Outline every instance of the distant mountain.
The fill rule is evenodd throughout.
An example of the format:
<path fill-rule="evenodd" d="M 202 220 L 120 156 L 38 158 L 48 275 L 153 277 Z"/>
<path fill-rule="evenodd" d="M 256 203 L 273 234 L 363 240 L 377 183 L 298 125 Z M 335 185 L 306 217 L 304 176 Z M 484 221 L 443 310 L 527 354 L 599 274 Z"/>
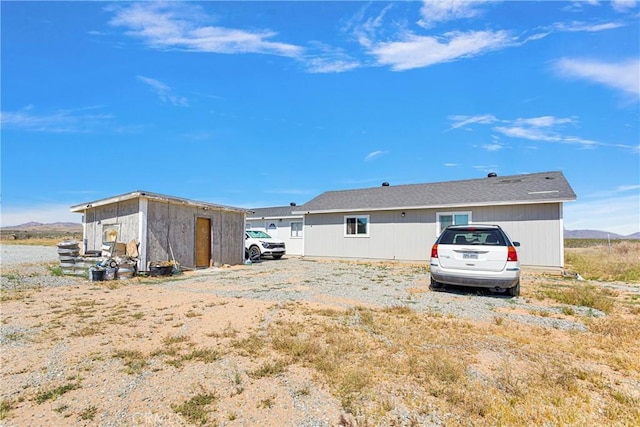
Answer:
<path fill-rule="evenodd" d="M 14 226 L 4 226 L 0 228 L 3 230 L 30 231 L 57 231 L 82 232 L 82 224 L 77 223 L 65 222 L 48 223 L 32 222 L 26 223 Z"/>
<path fill-rule="evenodd" d="M 640 232 L 625 236 L 605 231 L 595 230 L 564 230 L 564 238 L 587 239 L 629 239 L 640 239 Z"/>

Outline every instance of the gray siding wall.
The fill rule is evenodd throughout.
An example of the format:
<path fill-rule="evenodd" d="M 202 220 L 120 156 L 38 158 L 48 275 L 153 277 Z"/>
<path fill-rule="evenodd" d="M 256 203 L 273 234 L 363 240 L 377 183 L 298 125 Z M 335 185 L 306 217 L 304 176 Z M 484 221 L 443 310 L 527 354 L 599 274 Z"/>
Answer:
<path fill-rule="evenodd" d="M 521 246 L 517 249 L 521 264 L 527 266 L 558 268 L 564 267 L 564 246 L 562 212 L 562 204 L 558 203 L 527 205 L 520 205 L 504 207 L 492 207 L 474 208 L 473 213 L 473 222 L 496 223 L 502 227 L 508 233 L 512 240 L 520 242 Z"/>
<path fill-rule="evenodd" d="M 181 265 L 194 266 L 193 254 L 195 227 L 193 223 L 193 214 L 186 208 L 168 203 L 149 200 L 147 211 L 147 262 L 171 261 L 170 244 L 176 260 Z"/>
<path fill-rule="evenodd" d="M 518 253 L 522 265 L 529 266 L 559 268 L 564 265 L 563 251 L 562 206 L 559 202 L 551 204 L 525 205 L 444 209 L 405 210 L 405 217 L 401 211 L 379 211 L 367 212 L 305 215 L 304 255 L 324 257 L 386 259 L 392 260 L 429 261 L 431 247 L 438 235 L 436 219 L 439 212 L 471 212 L 471 222 L 476 223 L 489 223 L 501 225 L 512 239 L 521 243 Z M 344 237 L 344 215 L 369 215 L 369 237 Z"/>
<path fill-rule="evenodd" d="M 212 255 L 215 265 L 228 264 L 233 265 L 242 264 L 244 259 L 244 241 L 245 215 L 241 213 L 225 211 L 220 211 L 211 213 L 213 238 L 212 241 L 213 248 Z"/>
<path fill-rule="evenodd" d="M 400 211 L 389 211 L 364 213 L 360 212 L 352 215 L 369 215 L 369 237 L 344 237 L 344 216 L 351 213 L 306 215 L 305 219 L 304 236 L 304 256 L 323 256 L 351 258 L 363 258 L 399 260 L 429 260 L 431 246 L 436 236 L 435 211 L 423 210 L 407 210 L 403 218 Z"/>
<path fill-rule="evenodd" d="M 86 244 L 85 250 L 101 250 L 103 239 L 103 230 L 106 226 L 119 224 L 119 230 L 118 241 L 126 243 L 132 240 L 139 242 L 138 232 L 139 230 L 139 217 L 138 213 L 139 205 L 139 201 L 135 199 L 95 208 L 91 208 L 85 211 L 86 236 L 85 234 Z"/>
<path fill-rule="evenodd" d="M 215 265 L 228 264 L 234 265 L 243 263 L 244 249 L 244 214 L 235 212 L 219 211 L 150 200 L 148 206 L 147 261 L 166 261 L 172 259 L 171 250 L 177 262 L 186 267 L 195 267 L 196 231 L 196 218 L 207 218 L 211 220 L 212 259 Z"/>

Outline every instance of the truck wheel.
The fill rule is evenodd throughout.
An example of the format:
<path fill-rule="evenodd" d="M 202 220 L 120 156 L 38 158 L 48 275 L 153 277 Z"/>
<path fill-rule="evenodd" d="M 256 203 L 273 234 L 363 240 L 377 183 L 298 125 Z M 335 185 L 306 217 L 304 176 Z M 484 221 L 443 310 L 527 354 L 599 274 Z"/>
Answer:
<path fill-rule="evenodd" d="M 254 245 L 249 248 L 249 257 L 251 260 L 258 259 L 261 257 L 261 253 L 259 248 L 258 247 Z"/>

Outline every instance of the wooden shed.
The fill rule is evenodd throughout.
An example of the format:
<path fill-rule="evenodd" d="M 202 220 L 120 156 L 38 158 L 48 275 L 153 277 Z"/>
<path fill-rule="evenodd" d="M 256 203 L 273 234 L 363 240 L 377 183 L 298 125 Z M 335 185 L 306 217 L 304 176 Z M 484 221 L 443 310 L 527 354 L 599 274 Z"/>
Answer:
<path fill-rule="evenodd" d="M 83 214 L 83 237 L 84 251 L 100 251 L 106 242 L 115 242 L 126 244 L 137 243 L 138 261 L 138 271 L 147 271 L 150 262 L 175 261 L 185 268 L 203 268 L 225 264 L 235 265 L 243 263 L 244 253 L 244 232 L 245 216 L 248 211 L 244 209 L 175 197 L 138 190 L 134 192 L 72 206 L 71 211 Z"/>

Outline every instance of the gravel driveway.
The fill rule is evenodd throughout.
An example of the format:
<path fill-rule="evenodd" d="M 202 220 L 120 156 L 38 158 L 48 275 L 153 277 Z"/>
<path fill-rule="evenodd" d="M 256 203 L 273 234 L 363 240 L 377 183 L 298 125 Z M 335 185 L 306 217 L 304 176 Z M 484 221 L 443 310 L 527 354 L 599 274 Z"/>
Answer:
<path fill-rule="evenodd" d="M 300 258 L 286 258 L 278 261 L 267 260 L 247 267 L 228 269 L 211 269 L 199 271 L 184 280 L 163 284 L 168 289 L 215 294 L 219 296 L 281 302 L 294 301 L 305 301 L 330 304 L 344 307 L 361 306 L 380 307 L 407 306 L 419 312 L 438 313 L 442 315 L 479 321 L 490 321 L 499 316 L 517 322 L 555 328 L 585 330 L 584 324 L 568 320 L 542 316 L 539 313 L 560 314 L 563 308 L 539 305 L 525 297 L 514 298 L 481 290 L 465 288 L 448 288 L 441 292 L 434 292 L 429 287 L 430 277 L 426 264 L 414 264 L 367 262 L 354 262 L 339 260 L 315 260 Z M 599 316 L 603 313 L 586 310 L 582 307 L 572 307 L 580 315 Z M 522 286 L 526 287 L 537 276 L 524 273 Z"/>
<path fill-rule="evenodd" d="M 375 307 L 407 306 L 419 312 L 439 313 L 443 315 L 480 321 L 492 321 L 500 311 L 500 316 L 513 321 L 566 330 L 570 329 L 585 330 L 584 324 L 569 320 L 540 315 L 540 313 L 561 314 L 561 306 L 552 307 L 540 305 L 525 297 L 513 298 L 476 289 L 448 288 L 442 292 L 435 292 L 429 289 L 429 272 L 426 264 L 413 264 L 315 259 L 288 257 L 280 260 L 267 260 L 247 266 L 238 266 L 230 268 L 213 268 L 184 273 L 158 285 L 169 290 L 173 289 L 190 292 L 212 294 L 222 297 L 243 298 L 275 302 L 306 301 L 348 307 L 361 305 Z M 16 245 L 3 245 L 1 263 L 3 267 L 15 268 L 18 264 L 50 262 L 57 259 L 56 247 Z M 21 286 L 59 286 L 77 283 L 78 278 L 70 277 L 38 276 L 32 270 L 21 281 Z M 578 315 L 599 316 L 603 313 L 581 307 L 572 307 Z M 539 277 L 532 274 L 524 273 L 522 283 L 523 288 Z M 3 276 L 0 281 L 0 287 L 8 287 L 8 280 Z M 550 278 L 544 280 L 560 280 Z"/>
<path fill-rule="evenodd" d="M 0 265 L 7 266 L 25 263 L 39 263 L 56 261 L 58 259 L 57 248 L 53 246 L 42 246 L 20 245 L 0 245 Z"/>

